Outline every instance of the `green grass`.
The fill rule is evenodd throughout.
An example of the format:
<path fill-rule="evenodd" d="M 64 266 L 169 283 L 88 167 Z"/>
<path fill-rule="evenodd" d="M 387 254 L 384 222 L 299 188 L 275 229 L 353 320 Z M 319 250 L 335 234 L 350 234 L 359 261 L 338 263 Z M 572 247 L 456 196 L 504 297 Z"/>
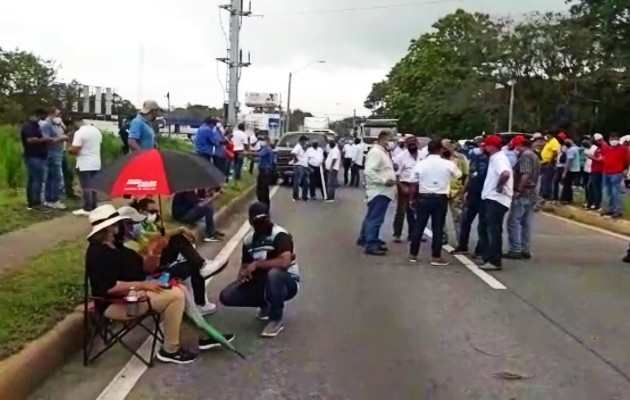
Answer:
<path fill-rule="evenodd" d="M 26 227 L 35 223 L 44 221 L 66 215 L 72 210 L 79 208 L 80 204 L 80 200 L 68 200 L 63 202 L 68 206 L 68 210 L 55 210 L 51 209 L 33 210 L 27 210 L 24 190 L 20 189 L 16 191 L 0 191 L 0 221 L 3 221 L 0 225 L 0 235 Z"/>
<path fill-rule="evenodd" d="M 623 199 L 623 219 L 630 220 L 630 197 L 624 194 Z M 585 202 L 585 197 L 584 193 L 580 191 L 581 192 L 574 192 L 574 200 L 573 205 L 577 207 L 582 207 Z"/>
<path fill-rule="evenodd" d="M 39 337 L 52 328 L 82 302 L 84 271 L 84 254 L 87 244 L 85 240 L 64 242 L 3 276 L 0 280 L 0 360 L 18 352 L 29 342 Z M 254 177 L 244 172 L 242 182 L 233 182 L 225 188 L 224 193 L 215 203 L 217 209 L 225 205 L 244 191 L 253 183 Z"/>

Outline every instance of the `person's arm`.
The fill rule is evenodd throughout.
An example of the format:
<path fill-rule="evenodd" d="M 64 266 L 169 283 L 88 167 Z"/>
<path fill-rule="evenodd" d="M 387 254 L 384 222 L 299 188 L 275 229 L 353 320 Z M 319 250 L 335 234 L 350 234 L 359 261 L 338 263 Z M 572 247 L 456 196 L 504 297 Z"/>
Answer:
<path fill-rule="evenodd" d="M 449 165 L 450 169 L 449 170 L 453 179 L 458 179 L 462 178 L 463 174 L 462 172 L 455 162 L 449 161 Z"/>
<path fill-rule="evenodd" d="M 144 122 L 138 119 L 134 119 L 130 122 L 129 129 L 129 133 L 127 142 L 130 150 L 133 151 L 140 151 L 141 149 L 139 142 L 141 139 L 143 134 Z"/>
<path fill-rule="evenodd" d="M 52 140 L 48 137 L 43 135 L 39 126 L 33 125 L 28 125 L 24 130 L 24 137 L 26 142 L 33 144 L 44 143 L 48 143 Z"/>
<path fill-rule="evenodd" d="M 263 260 L 257 260 L 250 263 L 247 268 L 251 272 L 258 270 L 282 269 L 286 270 L 290 268 L 292 264 L 293 250 L 293 240 L 289 234 L 283 232 L 276 235 L 273 244 L 274 249 L 278 252 L 278 256 L 274 258 Z"/>
<path fill-rule="evenodd" d="M 83 139 L 82 136 L 83 132 L 81 128 L 79 128 L 74 134 L 73 139 L 71 145 L 68 149 L 68 152 L 71 154 L 77 155 L 80 151 L 82 147 L 82 143 Z"/>

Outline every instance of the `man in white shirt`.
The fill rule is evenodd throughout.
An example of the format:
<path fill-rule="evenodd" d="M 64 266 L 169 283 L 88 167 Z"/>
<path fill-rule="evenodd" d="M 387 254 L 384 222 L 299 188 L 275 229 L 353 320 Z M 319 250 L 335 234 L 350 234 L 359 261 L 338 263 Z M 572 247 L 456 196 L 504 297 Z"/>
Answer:
<path fill-rule="evenodd" d="M 365 253 L 369 255 L 382 256 L 386 254 L 387 250 L 385 246 L 385 242 L 379 238 L 380 230 L 385 218 L 386 212 L 390 202 L 395 198 L 396 191 L 395 187 L 396 183 L 396 175 L 393 164 L 387 148 L 390 138 L 389 131 L 382 131 L 379 135 L 377 141 L 367 155 L 364 172 L 366 184 L 367 213 L 362 224 L 360 235 L 357 244 L 365 247 Z"/>
<path fill-rule="evenodd" d="M 299 143 L 295 146 L 291 152 L 294 161 L 293 182 L 293 201 L 297 201 L 300 200 L 299 193 L 301 187 L 301 198 L 304 202 L 308 200 L 309 180 L 308 158 L 306 152 L 308 144 L 308 137 L 303 135 L 299 139 Z"/>
<path fill-rule="evenodd" d="M 98 199 L 95 191 L 89 189 L 91 186 L 93 176 L 101 170 L 101 151 L 102 135 L 98 128 L 92 125 L 85 124 L 81 118 L 72 122 L 72 126 L 76 131 L 73 136 L 73 140 L 68 151 L 76 156 L 78 175 L 84 201 L 83 208 L 73 212 L 74 215 L 87 215 L 96 208 Z"/>
<path fill-rule="evenodd" d="M 336 202 L 336 189 L 338 186 L 338 175 L 341 168 L 341 159 L 342 157 L 341 152 L 335 140 L 331 140 L 329 143 L 330 150 L 327 156 L 325 163 L 325 167 L 327 171 L 327 202 Z"/>
<path fill-rule="evenodd" d="M 341 152 L 343 156 L 344 180 L 344 186 L 348 186 L 349 182 L 350 174 L 354 152 L 354 145 L 352 141 L 348 140 L 343 146 Z"/>
<path fill-rule="evenodd" d="M 363 169 L 364 155 L 364 147 L 361 139 L 357 138 L 354 141 L 353 151 L 352 154 L 351 170 L 350 187 L 359 187 L 360 183 L 360 170 Z M 387 143 L 384 148 L 387 153 Z"/>
<path fill-rule="evenodd" d="M 322 179 L 323 173 L 322 167 L 324 160 L 324 152 L 317 141 L 313 141 L 310 146 L 306 151 L 310 176 L 310 199 L 313 200 L 317 199 L 316 190 L 319 189 L 322 195 L 322 199 L 326 201 L 326 195 L 324 186 L 325 180 Z"/>
<path fill-rule="evenodd" d="M 394 238 L 394 243 L 400 243 L 405 217 L 406 216 L 408 227 L 408 240 L 411 240 L 411 233 L 412 229 L 415 224 L 415 213 L 411 208 L 410 202 L 412 195 L 412 185 L 417 182 L 413 173 L 413 170 L 418 161 L 418 149 L 419 143 L 415 136 L 406 137 L 404 144 L 406 148 L 393 158 L 394 165 L 398 167 L 396 171 L 397 179 L 397 202 L 396 211 L 393 224 Z"/>
<path fill-rule="evenodd" d="M 453 161 L 443 158 L 442 154 L 445 150 L 440 139 L 432 139 L 427 146 L 428 157 L 417 163 L 413 170 L 414 179 L 419 183 L 413 187 L 417 194 L 414 203 L 414 208 L 417 215 L 410 246 L 410 255 L 409 260 L 413 263 L 417 262 L 421 241 L 429 219 L 431 219 L 432 241 L 431 251 L 432 255 L 431 266 L 445 266 L 449 263 L 441 257 L 445 221 L 448 209 L 448 197 L 452 179 L 457 179 L 461 177 L 462 173 Z"/>
<path fill-rule="evenodd" d="M 259 141 L 259 137 L 260 133 L 258 128 L 255 128 L 246 133 L 248 137 L 248 151 L 259 151 L 261 147 Z M 255 163 L 256 163 L 256 158 L 251 158 L 249 165 L 249 171 L 250 175 L 253 175 Z"/>
<path fill-rule="evenodd" d="M 504 218 L 512 203 L 514 183 L 513 172 L 510 162 L 505 152 L 501 151 L 501 140 L 499 136 L 491 135 L 484 139 L 484 149 L 490 155 L 487 174 L 481 196 L 483 203 L 479 217 L 485 224 L 487 243 L 481 244 L 483 265 L 479 269 L 491 271 L 502 269 L 502 239 Z"/>
<path fill-rule="evenodd" d="M 402 137 L 398 139 L 397 144 L 397 145 L 392 152 L 392 155 L 394 159 L 405 150 L 405 138 Z"/>
<path fill-rule="evenodd" d="M 248 135 L 244 132 L 245 126 L 243 123 L 239 123 L 235 131 L 234 131 L 231 139 L 234 147 L 234 179 L 237 181 L 241 180 L 242 169 L 245 157 L 244 156 L 244 152 L 246 149 L 246 145 L 248 141 Z"/>

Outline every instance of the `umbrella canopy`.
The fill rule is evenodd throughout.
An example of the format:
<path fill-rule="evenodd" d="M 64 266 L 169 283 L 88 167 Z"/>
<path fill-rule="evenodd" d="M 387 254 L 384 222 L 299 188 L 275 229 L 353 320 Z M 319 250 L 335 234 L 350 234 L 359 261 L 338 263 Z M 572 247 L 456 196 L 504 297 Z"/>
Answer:
<path fill-rule="evenodd" d="M 152 149 L 132 153 L 117 160 L 96 175 L 92 181 L 91 189 L 107 193 L 113 197 L 120 197 L 124 195 L 142 196 L 147 195 L 167 195 L 202 188 L 211 188 L 223 186 L 227 177 L 209 161 L 197 155 L 167 150 Z"/>

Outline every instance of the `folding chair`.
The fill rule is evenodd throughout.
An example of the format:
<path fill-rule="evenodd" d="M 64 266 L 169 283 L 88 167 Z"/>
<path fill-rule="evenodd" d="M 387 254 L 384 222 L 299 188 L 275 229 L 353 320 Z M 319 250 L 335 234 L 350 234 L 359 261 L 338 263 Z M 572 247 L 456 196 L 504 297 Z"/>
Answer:
<path fill-rule="evenodd" d="M 88 366 L 115 345 L 119 344 L 146 365 L 152 367 L 158 341 L 163 342 L 164 336 L 160 327 L 160 314 L 152 309 L 150 299 L 145 297 L 139 299 L 139 303 L 147 303 L 148 310 L 136 316 L 118 320 L 107 318 L 103 313 L 103 308 L 99 304 L 107 304 L 124 303 L 123 299 L 114 299 L 89 296 L 89 280 L 86 269 L 84 284 L 84 336 L 83 351 L 84 365 Z M 153 338 L 149 360 L 144 358 L 124 341 L 126 336 L 137 327 L 144 329 Z M 93 354 L 95 343 L 102 341 L 102 348 Z M 151 322 L 152 326 L 147 326 L 144 322 Z"/>

